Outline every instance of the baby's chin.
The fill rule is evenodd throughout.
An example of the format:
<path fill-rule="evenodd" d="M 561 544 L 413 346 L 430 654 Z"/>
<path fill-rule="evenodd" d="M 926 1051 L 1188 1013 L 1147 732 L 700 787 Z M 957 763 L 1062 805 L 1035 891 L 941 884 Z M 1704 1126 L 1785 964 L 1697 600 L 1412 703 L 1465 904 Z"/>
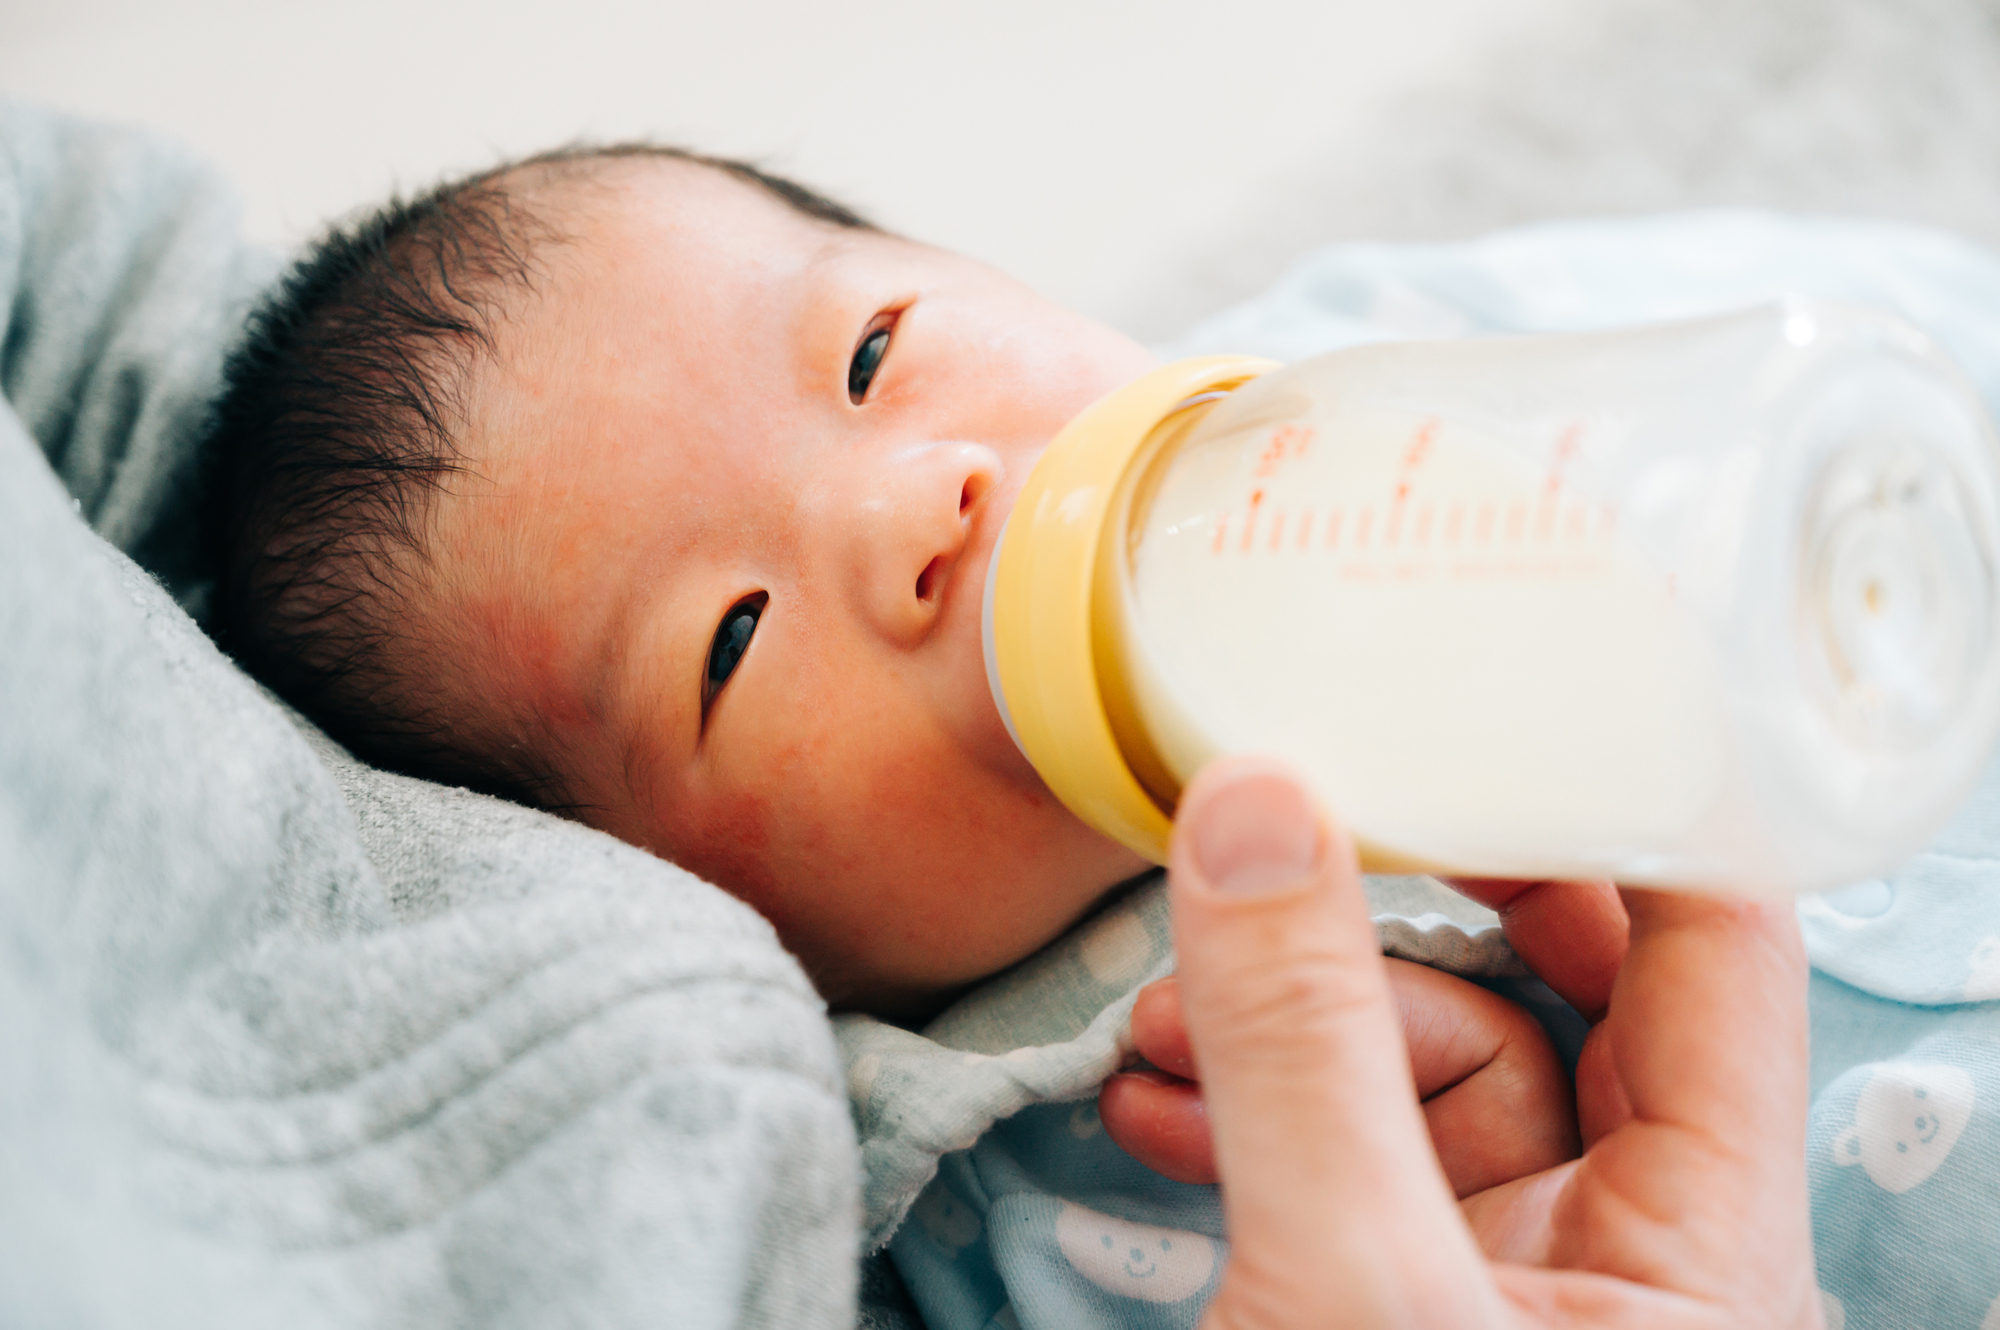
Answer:
<path fill-rule="evenodd" d="M 973 764 L 986 771 L 1010 788 L 1047 796 L 1046 786 L 1005 726 L 989 685 L 982 644 L 976 637 L 968 642 L 957 641 L 950 645 L 949 697 L 939 699 L 939 710 L 954 742 Z"/>

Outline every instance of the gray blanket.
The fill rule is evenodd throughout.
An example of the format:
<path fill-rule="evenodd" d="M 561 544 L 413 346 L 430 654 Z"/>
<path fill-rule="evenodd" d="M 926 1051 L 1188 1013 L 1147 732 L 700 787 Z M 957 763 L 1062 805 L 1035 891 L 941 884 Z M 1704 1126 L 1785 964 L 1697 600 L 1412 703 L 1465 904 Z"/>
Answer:
<path fill-rule="evenodd" d="M 189 618 L 203 597 L 192 448 L 229 339 L 275 263 L 240 243 L 228 194 L 199 166 L 154 141 L 0 103 L 0 881 L 0 1326 L 839 1326 L 854 1318 L 858 1170 L 852 1129 L 822 1004 L 761 919 L 717 890 L 613 839 L 522 808 L 362 767 L 233 668 Z"/>

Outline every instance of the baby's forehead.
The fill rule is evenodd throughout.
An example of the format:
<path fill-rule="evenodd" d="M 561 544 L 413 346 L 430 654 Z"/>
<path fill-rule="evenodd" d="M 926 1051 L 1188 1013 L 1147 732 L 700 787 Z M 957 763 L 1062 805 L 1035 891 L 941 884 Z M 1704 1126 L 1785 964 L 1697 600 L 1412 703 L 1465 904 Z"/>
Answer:
<path fill-rule="evenodd" d="M 806 310 L 816 271 L 832 256 L 891 239 L 870 229 L 835 227 L 795 209 L 768 191 L 712 166 L 670 159 L 609 162 L 580 178 L 527 183 L 534 210 L 549 217 L 557 239 L 537 256 L 532 277 L 508 302 L 512 307 L 493 331 L 489 369 L 559 372 L 551 367 L 587 354 L 644 355 L 650 369 L 694 352 L 703 362 L 765 344 L 776 330 L 754 326 L 778 313 L 795 323 Z"/>
<path fill-rule="evenodd" d="M 688 416 L 754 412 L 764 396 L 740 391 L 779 351 L 798 296 L 788 275 L 810 269 L 840 230 L 805 214 L 760 187 L 700 161 L 640 157 L 590 163 L 588 171 L 530 175 L 516 183 L 537 211 L 552 212 L 563 233 L 517 305 L 494 328 L 490 350 L 467 378 L 460 451 L 467 466 L 434 513 L 434 560 L 440 598 L 433 606 L 481 639 L 514 642 L 525 624 L 563 618 L 575 601 L 561 594 L 549 548 L 604 526 L 595 505 L 620 496 L 605 489 L 656 468 L 660 450 L 674 453 L 682 489 L 699 490 L 706 462 L 725 463 L 694 445 L 717 432 L 693 427 Z M 652 448 L 633 448 L 638 435 L 656 441 Z"/>
<path fill-rule="evenodd" d="M 757 439 L 791 396 L 785 387 L 818 369 L 815 349 L 829 310 L 856 301 L 857 282 L 878 281 L 885 262 L 901 273 L 904 255 L 925 249 L 880 231 L 812 193 L 744 168 L 674 155 L 644 154 L 526 169 L 509 187 L 523 192 L 528 212 L 552 214 L 561 237 L 493 336 L 467 387 L 464 450 L 475 474 L 469 492 L 511 503 L 522 519 L 502 532 L 480 518 L 485 502 L 462 511 L 457 536 L 466 554 L 505 554 L 509 573 L 536 562 L 519 557 L 518 530 L 549 525 L 561 496 L 578 492 L 577 470 L 603 474 L 635 434 L 645 434 L 679 457 L 693 486 L 706 464 L 723 465 L 700 441 Z"/>
<path fill-rule="evenodd" d="M 578 249 L 604 251 L 635 242 L 677 242 L 692 248 L 733 249 L 753 246 L 773 252 L 822 246 L 838 232 L 880 234 L 841 207 L 797 186 L 739 164 L 662 152 L 599 157 L 547 166 L 521 167 L 506 184 L 535 212 L 554 218 L 556 231 Z"/>

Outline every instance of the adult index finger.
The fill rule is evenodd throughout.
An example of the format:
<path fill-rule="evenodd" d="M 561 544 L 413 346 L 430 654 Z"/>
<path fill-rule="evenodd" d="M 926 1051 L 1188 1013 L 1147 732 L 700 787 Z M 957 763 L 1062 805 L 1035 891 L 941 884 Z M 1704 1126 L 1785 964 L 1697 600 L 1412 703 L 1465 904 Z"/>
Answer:
<path fill-rule="evenodd" d="M 1730 1140 L 1742 1139 L 1742 1112 L 1754 1106 L 1757 1119 L 1782 1119 L 1792 1128 L 1805 1121 L 1807 1052 L 1806 957 L 1792 904 L 1732 901 L 1669 892 L 1626 890 L 1632 925 L 1631 948 L 1614 990 L 1611 1019 L 1618 1074 L 1636 1115 L 1644 1119 L 1692 1126 Z M 1781 1093 L 1791 1097 L 1782 1103 L 1769 1096 Z"/>
<path fill-rule="evenodd" d="M 1808 1110 L 1806 957 L 1791 903 L 1727 901 L 1666 892 L 1626 890 L 1632 941 L 1605 1023 L 1612 1073 L 1630 1106 L 1632 1121 L 1592 1147 L 1584 1164 L 1591 1182 L 1655 1225 L 1627 1225 L 1624 1244 L 1599 1240 L 1590 1264 L 1601 1272 L 1639 1279 L 1669 1268 L 1683 1291 L 1722 1301 L 1750 1286 L 1770 1291 L 1809 1275 L 1810 1262 L 1797 1255 L 1810 1249 L 1804 1142 Z"/>
<path fill-rule="evenodd" d="M 1498 1303 L 1428 1141 L 1351 845 L 1287 769 L 1267 759 L 1235 758 L 1213 763 L 1184 792 L 1169 865 L 1182 1005 L 1212 1124 L 1234 1256 L 1211 1316 L 1226 1326 L 1248 1311 L 1275 1323 L 1304 1323 L 1339 1309 L 1345 1323 L 1473 1325 L 1497 1317 Z"/>
<path fill-rule="evenodd" d="M 1624 959 L 1628 936 L 1627 913 L 1614 886 L 1604 881 L 1532 881 L 1457 877 L 1446 879 L 1453 888 L 1496 911 L 1511 947 L 1544 983 L 1592 1022 L 1604 1015 L 1616 975 Z"/>

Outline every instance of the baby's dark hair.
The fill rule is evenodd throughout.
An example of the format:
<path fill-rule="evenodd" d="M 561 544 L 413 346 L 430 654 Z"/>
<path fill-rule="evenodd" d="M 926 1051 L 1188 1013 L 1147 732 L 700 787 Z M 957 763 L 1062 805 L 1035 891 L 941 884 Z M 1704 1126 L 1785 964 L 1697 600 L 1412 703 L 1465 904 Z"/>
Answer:
<path fill-rule="evenodd" d="M 566 802 L 559 781 L 530 745 L 479 733 L 458 717 L 411 656 L 412 592 L 423 586 L 426 531 L 433 499 L 467 470 L 459 442 L 468 413 L 466 390 L 511 301 L 533 294 L 548 250 L 568 240 L 552 191 L 525 191 L 521 182 L 538 174 L 559 185 L 634 159 L 683 162 L 719 171 L 763 190 L 805 216 L 845 228 L 875 229 L 854 212 L 796 183 L 742 162 L 644 143 L 569 147 L 502 164 L 336 226 L 305 253 L 249 319 L 246 338 L 229 362 L 208 441 L 216 586 L 208 622 L 217 639 L 247 670 L 360 757 L 391 769 L 547 807 Z"/>

